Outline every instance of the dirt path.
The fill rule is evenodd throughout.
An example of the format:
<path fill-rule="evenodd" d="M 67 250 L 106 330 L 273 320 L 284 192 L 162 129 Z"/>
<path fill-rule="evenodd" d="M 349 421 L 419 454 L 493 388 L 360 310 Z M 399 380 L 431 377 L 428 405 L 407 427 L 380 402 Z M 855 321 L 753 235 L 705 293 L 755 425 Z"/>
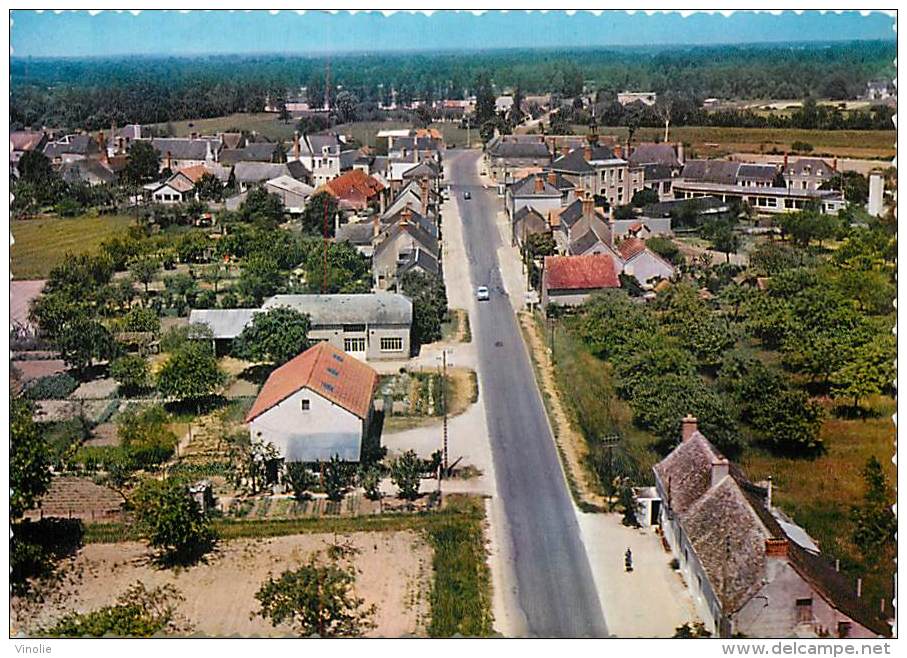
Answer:
<path fill-rule="evenodd" d="M 209 637 L 240 636 L 292 636 L 290 627 L 273 628 L 270 623 L 254 614 L 258 607 L 254 594 L 268 577 L 302 565 L 313 552 L 325 550 L 330 543 L 338 542 L 353 546 L 356 553 L 350 558 L 357 572 L 355 593 L 377 608 L 374 620 L 378 626 L 369 636 L 399 637 L 410 634 L 424 635 L 429 613 L 428 595 L 431 587 L 431 549 L 416 532 L 393 532 L 355 533 L 349 535 L 307 534 L 261 539 L 240 539 L 221 544 L 207 562 L 183 570 L 161 570 L 150 563 L 147 549 L 142 543 L 89 544 L 67 563 L 55 588 L 43 592 L 45 601 L 31 606 L 16 598 L 11 601 L 11 633 L 28 632 L 51 623 L 68 612 L 83 612 L 111 604 L 133 583 L 140 581 L 150 588 L 171 583 L 185 599 L 177 604 L 177 615 L 192 626 L 192 632 Z"/>
<path fill-rule="evenodd" d="M 585 439 L 573 426 L 571 419 L 560 398 L 555 377 L 554 368 L 545 344 L 531 315 L 525 312 L 520 312 L 519 319 L 529 349 L 532 355 L 543 396 L 547 400 L 546 408 L 554 430 L 554 434 L 564 466 L 568 473 L 579 502 L 583 502 L 600 507 L 605 507 L 607 503 L 604 497 L 595 492 L 590 474 L 583 464 L 588 451 Z"/>

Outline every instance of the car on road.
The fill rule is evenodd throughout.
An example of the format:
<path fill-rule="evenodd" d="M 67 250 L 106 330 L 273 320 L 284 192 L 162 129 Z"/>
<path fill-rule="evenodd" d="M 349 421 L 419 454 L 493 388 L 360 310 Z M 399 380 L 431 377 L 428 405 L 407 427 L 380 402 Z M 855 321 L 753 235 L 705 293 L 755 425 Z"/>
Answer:
<path fill-rule="evenodd" d="M 465 193 L 464 191 L 463 197 L 466 201 L 467 200 L 471 199 L 471 193 L 468 191 L 466 191 Z"/>
<path fill-rule="evenodd" d="M 476 297 L 477 301 L 488 301 L 490 297 L 488 288 L 484 286 L 481 286 L 476 289 Z"/>

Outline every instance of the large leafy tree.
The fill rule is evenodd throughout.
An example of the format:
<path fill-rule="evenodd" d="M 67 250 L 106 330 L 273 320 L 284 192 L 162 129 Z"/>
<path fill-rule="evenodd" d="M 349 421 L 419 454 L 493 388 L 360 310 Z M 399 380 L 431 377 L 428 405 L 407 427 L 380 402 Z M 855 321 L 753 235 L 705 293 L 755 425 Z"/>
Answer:
<path fill-rule="evenodd" d="M 311 196 L 306 204 L 301 220 L 303 231 L 308 234 L 322 236 L 326 231 L 327 237 L 333 237 L 336 219 L 339 212 L 339 206 L 336 198 L 330 192 L 322 191 Z"/>
<path fill-rule="evenodd" d="M 269 309 L 267 311 L 255 314 L 251 323 L 244 328 L 234 344 L 234 351 L 243 358 L 254 361 L 265 361 L 278 365 L 285 363 L 305 350 L 308 345 L 308 333 L 310 329 L 310 319 L 308 315 L 292 308 L 282 306 Z"/>
<path fill-rule="evenodd" d="M 495 118 L 496 101 L 489 74 L 483 72 L 477 76 L 476 83 L 476 121 L 480 126 Z"/>
<path fill-rule="evenodd" d="M 130 273 L 139 282 L 143 284 L 147 296 L 149 285 L 154 280 L 161 268 L 161 264 L 159 260 L 150 254 L 139 256 L 131 260 L 128 265 Z"/>
<path fill-rule="evenodd" d="M 279 196 L 269 193 L 265 188 L 257 187 L 249 191 L 246 198 L 239 208 L 239 213 L 242 220 L 248 222 L 265 229 L 275 229 L 283 220 L 284 211 L 283 204 Z"/>
<path fill-rule="evenodd" d="M 284 278 L 279 266 L 274 258 L 266 255 L 255 255 L 245 260 L 243 264 L 240 276 L 235 290 L 254 306 L 260 306 L 264 299 L 275 294 L 283 283 Z"/>
<path fill-rule="evenodd" d="M 355 568 L 342 566 L 334 562 L 323 564 L 313 555 L 307 563 L 297 569 L 285 571 L 277 579 L 269 578 L 254 596 L 260 605 L 259 616 L 270 620 L 274 626 L 286 623 L 292 625 L 298 634 L 305 637 L 315 635 L 322 637 L 349 637 L 358 636 L 375 626 L 371 620 L 375 610 L 374 606 L 366 607 L 364 600 L 353 593 L 356 575 Z"/>
<path fill-rule="evenodd" d="M 371 272 L 369 260 L 363 256 L 350 244 L 346 242 L 337 243 L 333 242 L 311 241 L 304 262 L 305 277 L 308 289 L 313 292 L 330 293 L 368 293 L 371 289 Z"/>
<path fill-rule="evenodd" d="M 56 334 L 52 337 L 52 341 L 66 363 L 77 370 L 82 371 L 91 366 L 94 361 L 108 359 L 115 355 L 117 351 L 117 346 L 109 330 L 101 323 L 91 318 L 85 313 L 73 308 L 72 313 L 64 322 Z"/>
<path fill-rule="evenodd" d="M 135 185 L 141 185 L 158 179 L 160 168 L 160 156 L 149 141 L 135 141 L 129 147 L 126 166 L 122 173 L 123 179 Z"/>
<path fill-rule="evenodd" d="M 37 150 L 33 150 L 23 153 L 17 164 L 17 168 L 20 181 L 33 184 L 40 185 L 46 184 L 55 177 L 55 173 L 48 158 L 41 152 Z"/>
<path fill-rule="evenodd" d="M 196 501 L 189 493 L 185 483 L 175 477 L 162 480 L 150 479 L 143 482 L 133 494 L 132 501 L 138 522 L 144 536 L 150 546 L 160 551 L 160 558 L 168 564 L 191 564 L 211 549 L 216 539 L 216 534 L 208 519 Z"/>
<path fill-rule="evenodd" d="M 9 468 L 10 480 L 10 518 L 17 519 L 34 506 L 47 490 L 51 480 L 49 450 L 44 437 L 38 430 L 32 418 L 33 409 L 27 401 L 19 398 L 12 398 L 10 404 L 10 464 Z"/>
<path fill-rule="evenodd" d="M 224 186 L 213 174 L 206 173 L 195 183 L 195 190 L 200 200 L 205 201 L 213 201 L 218 202 L 222 200 L 224 196 Z"/>
<path fill-rule="evenodd" d="M 851 358 L 830 376 L 833 396 L 852 400 L 854 409 L 858 409 L 860 400 L 892 388 L 896 372 L 895 368 L 896 348 L 893 336 L 885 336 L 880 339 L 869 341 L 855 350 Z"/>
<path fill-rule="evenodd" d="M 430 343 L 441 338 L 441 324 L 447 312 L 447 301 L 445 287 L 442 278 L 420 271 L 409 271 L 401 278 L 401 291 L 413 301 L 413 318 L 412 333 L 417 343 L 422 344 Z"/>
<path fill-rule="evenodd" d="M 157 374 L 157 386 L 162 395 L 182 401 L 198 402 L 214 393 L 223 384 L 225 377 L 218 365 L 216 358 L 206 346 L 197 341 L 187 341 L 169 357 Z"/>
<path fill-rule="evenodd" d="M 867 462 L 863 471 L 865 490 L 862 504 L 852 508 L 851 517 L 854 523 L 853 540 L 870 560 L 877 561 L 884 550 L 889 549 L 895 545 L 895 534 L 897 530 L 897 520 L 891 508 L 895 500 L 881 465 L 874 455 Z"/>

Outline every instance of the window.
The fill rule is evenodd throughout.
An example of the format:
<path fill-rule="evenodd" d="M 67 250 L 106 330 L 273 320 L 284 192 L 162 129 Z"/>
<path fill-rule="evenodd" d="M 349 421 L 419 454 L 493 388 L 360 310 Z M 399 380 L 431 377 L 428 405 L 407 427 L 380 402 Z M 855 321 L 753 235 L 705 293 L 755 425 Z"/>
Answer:
<path fill-rule="evenodd" d="M 812 604 L 812 599 L 808 598 L 796 599 L 797 623 L 809 623 L 813 621 Z"/>
<path fill-rule="evenodd" d="M 330 367 L 328 367 L 327 370 L 328 373 L 335 377 L 339 376 L 339 372 L 336 368 Z"/>
<path fill-rule="evenodd" d="M 848 621 L 840 621 L 837 626 L 838 638 L 845 638 L 850 637 L 852 627 L 852 623 Z"/>
<path fill-rule="evenodd" d="M 331 384 L 323 381 L 322 386 L 326 391 L 330 392 L 334 392 L 334 386 Z"/>
<path fill-rule="evenodd" d="M 349 352 L 364 352 L 366 349 L 366 342 L 365 338 L 344 338 L 344 351 Z"/>
<path fill-rule="evenodd" d="M 302 399 L 301 402 L 301 410 L 305 412 L 310 410 L 310 400 L 308 399 Z"/>
<path fill-rule="evenodd" d="M 400 337 L 382 337 L 380 340 L 380 347 L 381 351 L 403 351 L 403 339 Z"/>

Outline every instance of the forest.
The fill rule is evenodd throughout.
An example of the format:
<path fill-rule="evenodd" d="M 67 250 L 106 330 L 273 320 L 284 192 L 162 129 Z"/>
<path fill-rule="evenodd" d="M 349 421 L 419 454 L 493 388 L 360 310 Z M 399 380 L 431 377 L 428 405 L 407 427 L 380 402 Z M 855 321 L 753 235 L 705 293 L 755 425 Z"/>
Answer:
<path fill-rule="evenodd" d="M 142 57 L 107 59 L 11 59 L 11 116 L 12 125 L 98 129 L 132 122 L 145 124 L 262 111 L 267 100 L 295 96 L 306 86 L 310 103 L 320 104 L 329 83 L 333 93 L 350 92 L 361 105 L 375 107 L 395 93 L 398 103 L 418 99 L 461 98 L 475 92 L 481 78 L 490 80 L 496 93 L 518 89 L 524 94 L 550 93 L 570 99 L 584 91 L 611 95 L 626 88 L 679 95 L 698 105 L 703 98 L 746 99 L 854 98 L 863 92 L 867 81 L 894 76 L 895 41 L 865 41 L 810 44 L 608 49 L 520 49 L 453 53 L 409 53 L 338 55 L 327 58 L 279 55 L 182 57 Z"/>

